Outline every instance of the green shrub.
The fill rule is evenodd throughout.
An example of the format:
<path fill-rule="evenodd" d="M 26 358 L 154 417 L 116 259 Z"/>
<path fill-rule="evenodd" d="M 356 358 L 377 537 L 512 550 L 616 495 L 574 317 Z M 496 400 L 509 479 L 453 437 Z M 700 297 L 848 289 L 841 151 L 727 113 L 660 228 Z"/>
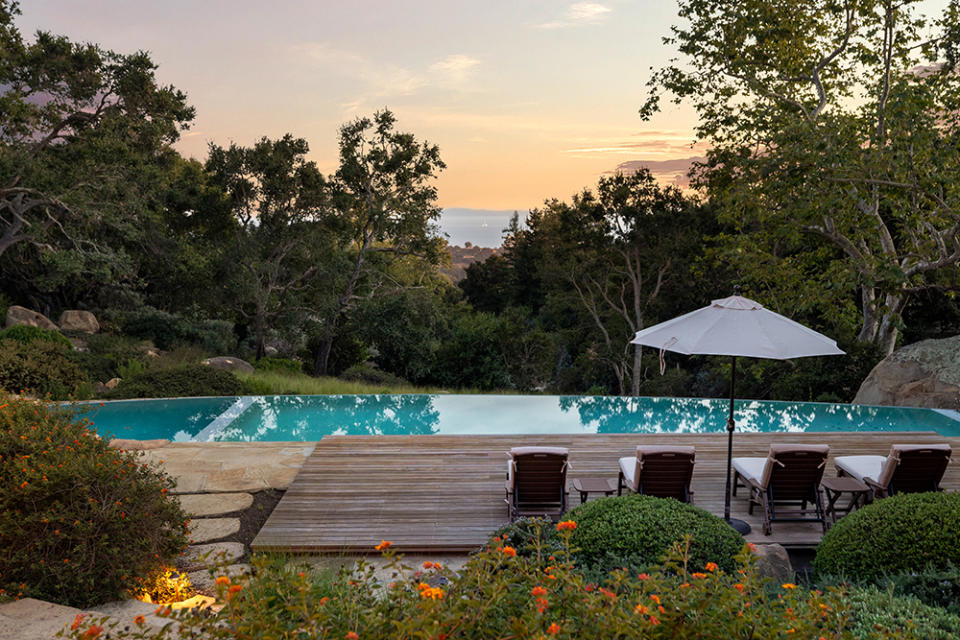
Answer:
<path fill-rule="evenodd" d="M 405 380 L 391 373 L 366 365 L 361 364 L 352 366 L 341 373 L 339 378 L 346 381 L 359 382 L 376 385 L 404 385 L 409 384 Z"/>
<path fill-rule="evenodd" d="M 933 564 L 960 563 L 960 493 L 934 493 L 902 494 L 879 500 L 842 518 L 827 531 L 818 547 L 813 563 L 814 570 L 819 575 L 843 576 L 858 581 L 874 581 L 886 575 L 922 570 Z"/>
<path fill-rule="evenodd" d="M 494 537 L 503 540 L 502 544 L 513 547 L 519 555 L 539 561 L 544 563 L 552 555 L 556 556 L 562 552 L 562 542 L 552 521 L 546 518 L 532 517 L 522 517 L 500 528 L 494 533 Z"/>
<path fill-rule="evenodd" d="M 245 385 L 235 376 L 229 372 L 198 364 L 194 364 L 147 370 L 121 382 L 117 388 L 107 395 L 111 398 L 149 398 L 203 396 L 225 396 L 242 395 L 246 390 Z"/>
<path fill-rule="evenodd" d="M 56 344 L 66 350 L 73 350 L 72 344 L 67 337 L 58 331 L 45 329 L 27 325 L 15 325 L 0 331 L 0 341 L 9 340 L 14 340 L 25 344 L 29 344 L 37 341 L 41 341 Z"/>
<path fill-rule="evenodd" d="M 223 320 L 189 320 L 180 316 L 148 307 L 134 312 L 121 315 L 121 324 L 123 333 L 143 339 L 149 339 L 159 348 L 165 350 L 173 349 L 177 344 L 187 343 L 202 346 L 209 351 L 220 354 L 232 351 L 237 343 L 233 328 L 233 323 Z"/>
<path fill-rule="evenodd" d="M 636 568 L 657 563 L 666 551 L 687 535 L 694 537 L 689 556 L 695 566 L 702 566 L 709 561 L 715 562 L 725 569 L 731 569 L 736 555 L 744 543 L 742 537 L 722 519 L 694 506 L 674 500 L 634 494 L 626 496 L 602 498 L 585 503 L 570 511 L 567 516 L 579 524 L 572 538 L 580 564 L 602 570 L 624 567 Z"/>
<path fill-rule="evenodd" d="M 84 607 L 120 598 L 137 580 L 180 553 L 187 543 L 186 517 L 179 505 L 166 494 L 175 485 L 170 477 L 153 467 L 142 464 L 137 454 L 110 448 L 72 409 L 27 400 L 2 397 L 0 403 L 0 507 L 0 590 L 13 597 L 34 597 L 76 607 Z"/>
<path fill-rule="evenodd" d="M 852 589 L 848 595 L 850 608 L 853 615 L 852 633 L 855 638 L 866 640 L 876 638 L 878 633 L 883 630 L 922 640 L 950 640 L 960 636 L 960 617 L 943 609 L 925 604 L 915 597 L 894 595 L 891 591 L 871 587 L 863 589 Z"/>
<path fill-rule="evenodd" d="M 668 570 L 653 569 L 648 575 L 622 575 L 598 588 L 570 569 L 570 557 L 564 552 L 550 568 L 511 553 L 501 539 L 473 555 L 463 571 L 455 572 L 429 561 L 413 570 L 386 549 L 387 572 L 378 572 L 361 559 L 355 572 L 343 571 L 335 582 L 308 569 L 254 559 L 255 576 L 232 586 L 218 585 L 222 609 L 188 609 L 164 614 L 179 622 L 179 636 L 223 640 L 238 638 L 312 638 L 376 640 L 403 638 L 470 640 L 509 638 L 516 640 L 617 638 L 626 640 L 782 638 L 849 640 L 853 637 L 846 628 L 850 617 L 839 592 L 814 592 L 789 584 L 771 588 L 759 577 L 746 551 L 738 555 L 737 572 L 728 574 L 711 565 L 681 569 L 691 561 L 681 549 L 670 552 Z M 170 624 L 164 632 L 142 632 L 125 621 L 111 623 L 98 619 L 85 621 L 67 635 L 77 640 L 105 631 L 113 638 L 170 638 Z M 877 638 L 908 638 L 907 634 L 879 632 Z M 377 578 L 384 573 L 393 574 L 382 583 Z M 90 633 L 91 625 L 108 627 Z"/>
<path fill-rule="evenodd" d="M 70 360 L 61 345 L 46 341 L 37 341 L 30 343 L 23 343 L 17 340 L 2 340 L 0 344 L 0 388 L 12 392 L 27 391 L 35 395 L 49 395 L 54 399 L 66 399 L 76 392 L 79 385 L 85 380 L 83 372 L 75 363 Z"/>
<path fill-rule="evenodd" d="M 252 364 L 256 370 L 260 371 L 292 373 L 296 374 L 303 373 L 303 364 L 299 361 L 287 358 L 273 357 L 265 357 L 257 360 Z"/>
<path fill-rule="evenodd" d="M 886 576 L 878 581 L 881 587 L 893 589 L 895 595 L 914 596 L 926 604 L 943 608 L 955 614 L 960 615 L 960 566 L 948 564 L 944 566 L 938 566 L 918 571 Z"/>

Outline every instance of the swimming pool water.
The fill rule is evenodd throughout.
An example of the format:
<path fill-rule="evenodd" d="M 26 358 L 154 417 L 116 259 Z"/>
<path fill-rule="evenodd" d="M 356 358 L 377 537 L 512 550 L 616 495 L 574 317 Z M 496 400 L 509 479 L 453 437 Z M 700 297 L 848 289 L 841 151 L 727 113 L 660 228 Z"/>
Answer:
<path fill-rule="evenodd" d="M 712 399 L 585 396 L 408 395 L 257 396 L 113 401 L 88 405 L 87 416 L 101 435 L 135 439 L 163 438 L 178 441 L 315 441 L 326 435 L 606 433 L 720 432 L 725 429 L 728 400 Z M 734 404 L 738 432 L 863 431 L 935 431 L 944 436 L 960 436 L 960 413 L 918 408 L 743 400 Z"/>

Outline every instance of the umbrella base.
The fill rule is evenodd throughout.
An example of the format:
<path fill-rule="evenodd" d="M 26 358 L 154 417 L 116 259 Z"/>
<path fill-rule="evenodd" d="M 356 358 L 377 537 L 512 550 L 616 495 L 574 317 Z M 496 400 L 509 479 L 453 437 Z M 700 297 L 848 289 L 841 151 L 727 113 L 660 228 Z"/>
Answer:
<path fill-rule="evenodd" d="M 742 520 L 733 518 L 727 518 L 726 522 L 738 532 L 742 535 L 745 535 L 751 532 L 751 526 L 746 522 Z"/>

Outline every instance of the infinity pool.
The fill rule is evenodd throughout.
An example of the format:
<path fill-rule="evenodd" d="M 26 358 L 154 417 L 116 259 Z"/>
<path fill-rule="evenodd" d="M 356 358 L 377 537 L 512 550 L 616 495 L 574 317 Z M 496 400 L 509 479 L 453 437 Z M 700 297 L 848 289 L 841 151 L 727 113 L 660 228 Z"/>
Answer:
<path fill-rule="evenodd" d="M 315 441 L 326 435 L 616 433 L 707 433 L 724 431 L 728 401 L 719 399 L 573 396 L 462 395 L 333 395 L 325 396 L 256 396 L 112 401 L 87 405 L 86 414 L 101 435 L 134 439 L 162 438 L 177 441 Z M 935 431 L 944 436 L 960 436 L 960 413 L 916 408 L 742 400 L 734 404 L 738 432 L 857 431 Z"/>

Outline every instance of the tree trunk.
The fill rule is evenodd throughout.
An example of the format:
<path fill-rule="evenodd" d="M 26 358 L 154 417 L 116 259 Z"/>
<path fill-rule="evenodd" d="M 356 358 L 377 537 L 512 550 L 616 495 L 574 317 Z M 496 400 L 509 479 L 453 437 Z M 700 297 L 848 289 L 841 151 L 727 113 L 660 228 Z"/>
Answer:
<path fill-rule="evenodd" d="M 636 343 L 634 346 L 633 368 L 632 387 L 632 396 L 639 396 L 640 390 L 641 372 L 642 346 Z"/>
<path fill-rule="evenodd" d="M 863 286 L 861 290 L 862 310 L 862 325 L 857 338 L 858 342 L 869 343 L 879 346 L 885 356 L 891 354 L 895 348 L 897 339 L 899 335 L 898 322 L 900 315 L 908 300 L 908 295 L 904 293 L 896 293 L 879 296 L 874 288 Z"/>
<path fill-rule="evenodd" d="M 337 321 L 334 319 L 331 327 L 327 329 L 316 353 L 314 365 L 314 374 L 318 376 L 326 376 L 328 373 L 329 359 L 332 349 L 333 338 L 335 333 Z"/>

